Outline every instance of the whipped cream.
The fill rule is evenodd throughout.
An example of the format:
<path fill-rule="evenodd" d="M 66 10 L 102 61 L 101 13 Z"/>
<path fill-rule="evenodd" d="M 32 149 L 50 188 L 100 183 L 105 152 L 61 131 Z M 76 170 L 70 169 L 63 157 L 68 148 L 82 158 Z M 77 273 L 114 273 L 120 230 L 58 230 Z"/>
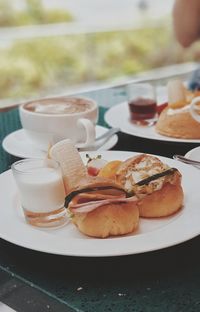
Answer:
<path fill-rule="evenodd" d="M 135 167 L 128 170 L 125 177 L 125 185 L 124 185 L 126 190 L 131 191 L 136 183 L 137 183 L 149 177 L 159 173 L 168 169 L 168 166 L 160 162 L 156 159 L 147 157 L 137 164 L 135 164 Z M 161 189 L 165 180 L 165 176 L 164 178 L 159 178 L 150 182 L 149 185 L 147 192 L 149 191 L 150 192 Z M 145 189 L 147 189 L 147 186 L 145 186 Z M 144 188 L 142 185 L 142 189 Z"/>
<path fill-rule="evenodd" d="M 175 109 L 169 108 L 167 111 L 167 115 L 173 115 L 182 113 L 190 111 L 189 110 L 189 105 L 186 105 L 186 106 L 179 108 Z"/>

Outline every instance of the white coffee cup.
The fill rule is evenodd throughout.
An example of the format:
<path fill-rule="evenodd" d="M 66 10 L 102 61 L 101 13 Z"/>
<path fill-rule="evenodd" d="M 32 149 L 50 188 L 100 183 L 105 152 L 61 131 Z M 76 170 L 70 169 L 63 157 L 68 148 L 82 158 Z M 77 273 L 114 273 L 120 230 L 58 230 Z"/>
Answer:
<path fill-rule="evenodd" d="M 98 107 L 96 102 L 91 99 L 74 97 L 63 97 L 61 98 L 49 98 L 27 102 L 23 104 L 19 107 L 19 111 L 21 123 L 28 136 L 37 147 L 46 151 L 48 148 L 49 144 L 53 144 L 59 141 L 67 138 L 72 140 L 77 147 L 86 147 L 94 143 L 96 134 L 95 131 L 95 124 L 98 118 Z"/>
<path fill-rule="evenodd" d="M 200 96 L 196 97 L 192 100 L 192 101 L 189 108 L 191 116 L 198 122 L 200 122 Z"/>

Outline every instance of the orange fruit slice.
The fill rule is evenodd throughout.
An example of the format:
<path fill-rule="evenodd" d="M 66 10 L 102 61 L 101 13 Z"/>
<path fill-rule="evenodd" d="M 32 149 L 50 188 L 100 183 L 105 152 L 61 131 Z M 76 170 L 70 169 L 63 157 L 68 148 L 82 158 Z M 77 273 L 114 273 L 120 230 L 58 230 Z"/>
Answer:
<path fill-rule="evenodd" d="M 109 162 L 105 165 L 105 166 L 101 168 L 98 174 L 98 176 L 104 177 L 112 179 L 115 179 L 115 175 L 117 170 L 119 166 L 119 165 L 123 162 L 118 160 L 114 160 Z"/>

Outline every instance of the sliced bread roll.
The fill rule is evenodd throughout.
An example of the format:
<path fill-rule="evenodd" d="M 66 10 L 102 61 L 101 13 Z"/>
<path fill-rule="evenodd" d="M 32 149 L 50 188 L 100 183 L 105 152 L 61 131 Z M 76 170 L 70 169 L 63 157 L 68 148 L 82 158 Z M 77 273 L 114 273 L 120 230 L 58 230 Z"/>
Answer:
<path fill-rule="evenodd" d="M 98 177 L 95 178 L 87 178 L 80 181 L 78 188 L 73 189 L 66 197 L 65 206 L 70 212 L 72 221 L 81 232 L 89 236 L 101 238 L 112 236 L 128 234 L 134 231 L 138 227 L 139 219 L 138 201 L 136 197 L 127 198 L 127 192 L 118 184 L 109 179 Z"/>
<path fill-rule="evenodd" d="M 171 168 L 162 162 L 156 157 L 145 154 L 141 154 L 131 158 L 121 164 L 116 174 L 116 181 L 123 186 L 127 192 L 133 193 L 138 197 L 139 201 L 138 205 L 141 218 L 142 217 L 147 217 L 151 218 L 156 217 L 163 217 L 168 216 L 176 212 L 182 207 L 184 198 L 183 191 L 181 184 L 181 173 L 175 168 Z"/>

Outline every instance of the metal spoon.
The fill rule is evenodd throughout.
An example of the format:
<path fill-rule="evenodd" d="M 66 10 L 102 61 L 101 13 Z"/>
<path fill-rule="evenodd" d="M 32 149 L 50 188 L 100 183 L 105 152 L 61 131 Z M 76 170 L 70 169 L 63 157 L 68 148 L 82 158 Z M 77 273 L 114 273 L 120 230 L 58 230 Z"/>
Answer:
<path fill-rule="evenodd" d="M 200 166 L 200 161 L 193 160 L 185 157 L 181 155 L 175 155 L 174 154 L 173 159 L 180 161 L 184 163 L 189 164 L 196 166 Z"/>
<path fill-rule="evenodd" d="M 90 150 L 96 150 L 98 149 L 106 143 L 112 136 L 120 131 L 120 128 L 116 128 L 118 127 L 109 129 L 101 135 L 95 139 L 95 142 L 91 145 L 87 147 L 82 147 L 80 143 L 80 148 L 78 145 L 77 147 L 79 151 Z M 59 140 L 59 138 L 55 136 L 57 135 L 52 134 L 51 146 L 52 145 L 53 145 L 60 141 Z M 46 152 L 45 148 L 43 151 Z"/>
<path fill-rule="evenodd" d="M 116 133 L 120 131 L 120 128 L 112 128 L 110 129 L 103 134 L 97 138 L 96 137 L 95 142 L 99 141 L 105 138 L 109 138 Z"/>
<path fill-rule="evenodd" d="M 106 142 L 110 140 L 112 136 L 113 136 L 118 132 L 120 131 L 120 128 L 111 128 L 95 140 L 94 144 L 90 146 L 83 148 L 78 148 L 79 152 L 80 151 L 88 150 L 87 151 L 97 150 L 103 146 Z"/>

